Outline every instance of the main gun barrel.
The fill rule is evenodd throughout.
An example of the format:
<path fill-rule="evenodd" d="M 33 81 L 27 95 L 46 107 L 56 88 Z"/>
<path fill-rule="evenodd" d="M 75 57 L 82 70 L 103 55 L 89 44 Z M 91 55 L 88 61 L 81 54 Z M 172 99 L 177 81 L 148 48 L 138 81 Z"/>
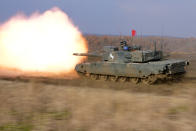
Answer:
<path fill-rule="evenodd" d="M 73 53 L 73 55 L 78 56 L 82 56 L 95 57 L 101 57 L 101 55 L 100 54 L 92 53 Z"/>

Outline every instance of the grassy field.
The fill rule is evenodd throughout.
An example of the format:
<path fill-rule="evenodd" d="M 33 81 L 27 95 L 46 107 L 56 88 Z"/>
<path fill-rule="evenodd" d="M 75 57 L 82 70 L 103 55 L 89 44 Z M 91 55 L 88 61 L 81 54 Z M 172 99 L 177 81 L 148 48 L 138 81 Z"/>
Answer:
<path fill-rule="evenodd" d="M 195 131 L 196 127 L 195 123 L 196 119 L 196 55 L 191 52 L 196 44 L 194 41 L 187 44 L 193 48 L 188 48 L 185 44 L 180 44 L 187 40 L 175 38 L 179 41 L 180 45 L 184 45 L 184 48 L 176 52 L 172 51 L 175 48 L 171 48 L 172 54 L 171 57 L 186 58 L 190 58 L 190 65 L 187 69 L 187 73 L 184 79 L 177 81 L 173 81 L 162 83 L 158 83 L 155 85 L 133 84 L 128 82 L 124 83 L 120 83 L 104 81 L 95 81 L 79 78 L 73 78 L 67 79 L 66 77 L 50 78 L 38 77 L 40 78 L 22 77 L 9 77 L 12 75 L 12 71 L 8 77 L 2 77 L 0 81 L 0 131 L 32 131 L 36 130 L 47 131 Z M 90 51 L 92 51 L 111 41 L 118 42 L 119 38 L 107 36 L 88 36 L 87 40 L 90 42 L 92 38 L 96 39 L 93 44 L 89 44 Z M 173 41 L 173 38 L 169 38 L 164 41 Z M 105 42 L 102 43 L 98 42 L 105 38 Z M 150 45 L 146 44 L 146 48 L 150 48 Z M 178 46 L 173 44 L 171 47 Z M 4 74 L 2 70 L 0 74 Z M 149 41 L 145 39 L 146 43 Z M 148 39 L 152 38 L 144 38 Z"/>

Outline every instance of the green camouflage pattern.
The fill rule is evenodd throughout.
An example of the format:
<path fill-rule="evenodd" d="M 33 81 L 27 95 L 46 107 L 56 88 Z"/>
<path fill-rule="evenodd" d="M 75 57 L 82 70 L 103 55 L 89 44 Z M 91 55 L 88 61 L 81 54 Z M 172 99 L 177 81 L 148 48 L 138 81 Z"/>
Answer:
<path fill-rule="evenodd" d="M 189 63 L 185 60 L 177 60 L 173 59 L 169 60 L 163 58 L 163 52 L 161 51 L 157 51 L 156 48 L 153 51 L 151 50 L 142 51 L 140 47 L 133 47 L 125 45 L 120 47 L 122 48 L 112 46 L 105 46 L 104 49 L 104 53 L 74 53 L 74 55 L 79 56 L 98 57 L 102 58 L 102 61 L 94 62 L 86 62 L 76 65 L 75 69 L 78 73 L 83 75 L 84 76 L 89 76 L 98 79 L 102 77 L 107 80 L 108 79 L 113 79 L 116 81 L 120 80 L 118 79 L 123 79 L 125 81 L 132 79 L 136 82 L 143 81 L 146 83 L 150 84 L 154 83 L 159 79 L 165 80 L 166 79 L 170 79 L 177 75 L 183 74 L 187 71 L 185 71 L 185 67 Z M 126 48 L 123 46 L 127 46 Z"/>

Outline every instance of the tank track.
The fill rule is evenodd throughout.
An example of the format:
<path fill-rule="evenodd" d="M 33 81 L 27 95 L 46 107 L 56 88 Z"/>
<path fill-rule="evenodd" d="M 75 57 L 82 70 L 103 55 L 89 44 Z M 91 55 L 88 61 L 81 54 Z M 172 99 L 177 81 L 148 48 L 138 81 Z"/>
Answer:
<path fill-rule="evenodd" d="M 182 78 L 183 76 L 184 78 L 184 74 L 173 74 L 171 75 L 165 74 L 151 75 L 147 77 L 142 78 L 132 77 L 117 76 L 107 75 L 93 74 L 77 72 L 80 77 L 85 77 L 89 78 L 93 80 L 102 80 L 106 81 L 123 82 L 131 82 L 135 84 L 142 83 L 150 85 L 154 84 L 158 81 L 169 81 L 178 80 Z"/>

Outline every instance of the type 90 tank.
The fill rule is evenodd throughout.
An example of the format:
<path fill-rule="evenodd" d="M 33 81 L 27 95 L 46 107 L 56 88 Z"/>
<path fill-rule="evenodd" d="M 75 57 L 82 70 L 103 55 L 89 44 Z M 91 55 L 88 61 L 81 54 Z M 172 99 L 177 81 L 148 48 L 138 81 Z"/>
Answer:
<path fill-rule="evenodd" d="M 80 75 L 89 77 L 96 80 L 99 79 L 109 80 L 114 81 L 130 81 L 134 83 L 137 83 L 142 82 L 146 84 L 152 84 L 156 82 L 158 80 L 169 80 L 185 74 L 185 66 L 189 64 L 189 62 L 185 60 L 170 59 L 166 59 L 164 58 L 162 50 L 157 50 L 156 48 L 156 44 L 155 42 L 154 49 L 155 50 L 141 50 L 141 46 L 128 46 L 126 41 L 122 41 L 120 44 L 120 47 L 112 46 L 104 46 L 103 50 L 105 51 L 102 53 L 75 53 L 72 55 L 81 56 L 95 57 L 99 57 L 103 60 L 99 61 L 91 62 L 84 62 L 76 65 L 75 69 Z"/>

